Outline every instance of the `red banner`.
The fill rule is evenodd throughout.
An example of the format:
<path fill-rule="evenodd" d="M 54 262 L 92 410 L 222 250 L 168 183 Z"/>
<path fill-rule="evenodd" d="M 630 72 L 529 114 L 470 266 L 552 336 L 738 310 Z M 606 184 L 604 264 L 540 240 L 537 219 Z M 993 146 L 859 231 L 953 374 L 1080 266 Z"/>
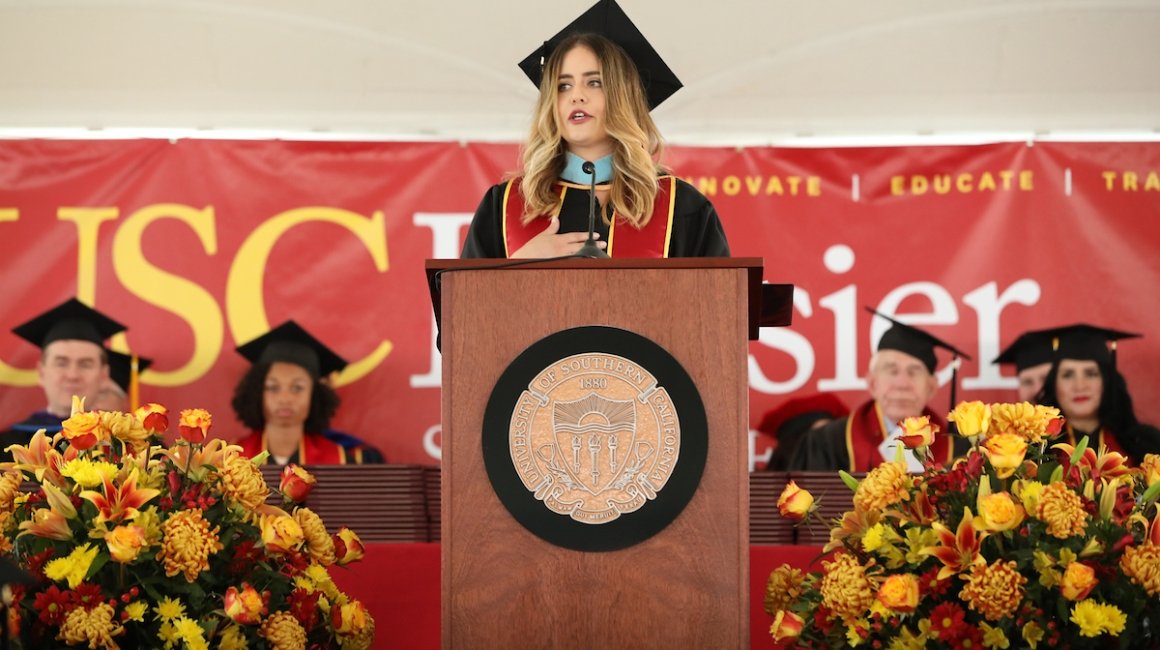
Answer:
<path fill-rule="evenodd" d="M 216 415 L 216 433 L 229 439 L 243 434 L 228 403 L 246 363 L 232 348 L 293 317 L 354 363 L 338 379 L 342 404 L 334 426 L 375 443 L 394 462 L 432 463 L 439 458 L 439 364 L 422 261 L 456 256 L 471 214 L 487 187 L 518 166 L 518 146 L 495 144 L 151 140 L 143 141 L 0 141 L 0 261 L 4 277 L 0 305 L 0 421 L 14 422 L 45 405 L 34 374 L 38 351 L 7 330 L 74 294 L 131 327 L 113 345 L 155 360 L 142 379 L 142 398 L 175 408 L 206 407 Z M 1014 378 L 989 362 L 1021 331 L 1082 321 L 1148 334 L 1120 345 L 1119 359 L 1143 420 L 1158 422 L 1160 339 L 1149 326 L 1160 319 L 1160 143 L 1009 143 L 981 146 L 807 149 L 671 147 L 664 161 L 714 200 L 736 256 L 763 256 L 766 280 L 797 284 L 793 327 L 766 331 L 750 348 L 751 423 L 791 393 L 835 391 L 852 406 L 864 398 L 866 360 L 886 324 L 872 321 L 863 305 L 898 314 L 971 354 L 960 371 L 960 399 L 1013 399 Z M 769 442 L 755 435 L 753 453 L 760 466 Z M 933 406 L 949 406 L 945 385 Z"/>

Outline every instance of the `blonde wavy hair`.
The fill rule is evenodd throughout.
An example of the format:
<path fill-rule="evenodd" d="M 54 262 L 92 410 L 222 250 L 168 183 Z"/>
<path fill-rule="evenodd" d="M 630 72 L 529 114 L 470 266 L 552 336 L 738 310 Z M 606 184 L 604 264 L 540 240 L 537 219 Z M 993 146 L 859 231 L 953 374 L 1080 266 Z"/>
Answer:
<path fill-rule="evenodd" d="M 564 56 L 578 46 L 591 49 L 599 62 L 605 102 L 605 125 L 613 144 L 613 171 L 609 196 L 612 209 L 636 228 L 642 228 L 651 219 L 657 188 L 657 173 L 666 169 L 659 163 L 664 146 L 660 133 L 651 117 L 640 75 L 631 59 L 619 45 L 598 34 L 583 33 L 570 36 L 558 45 L 545 64 L 530 134 L 523 151 L 523 177 L 519 188 L 525 199 L 525 209 L 522 220 L 525 224 L 542 215 L 556 213 L 561 199 L 555 185 L 564 167 L 567 144 L 563 139 L 557 108 L 559 77 Z M 609 224 L 610 216 L 606 208 L 601 218 Z"/>

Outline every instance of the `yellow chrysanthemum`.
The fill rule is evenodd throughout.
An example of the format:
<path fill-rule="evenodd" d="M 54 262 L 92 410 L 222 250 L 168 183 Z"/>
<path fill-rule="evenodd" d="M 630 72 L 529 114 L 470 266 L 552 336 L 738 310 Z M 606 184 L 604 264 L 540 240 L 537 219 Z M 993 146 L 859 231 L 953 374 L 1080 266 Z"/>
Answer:
<path fill-rule="evenodd" d="M 106 603 L 102 603 L 90 609 L 78 607 L 69 612 L 65 620 L 61 625 L 57 638 L 70 645 L 87 644 L 90 649 L 119 647 L 112 638 L 124 632 L 122 626 L 114 621 L 115 609 Z"/>
<path fill-rule="evenodd" d="M 1106 632 L 1117 637 L 1124 629 L 1126 622 L 1126 615 L 1113 605 L 1100 603 L 1090 600 L 1084 600 L 1076 604 L 1072 609 L 1070 620 L 1079 627 L 1081 636 L 1090 637 L 1098 636 Z"/>
<path fill-rule="evenodd" d="M 222 634 L 218 647 L 219 650 L 248 650 L 248 642 L 240 626 L 238 625 L 230 625 Z"/>
<path fill-rule="evenodd" d="M 991 413 L 991 434 L 1006 433 L 1019 435 L 1031 443 L 1039 443 L 1047 436 L 1049 424 L 1060 417 L 1060 412 L 1056 408 L 1022 402 L 1018 403 L 994 404 L 990 405 Z"/>
<path fill-rule="evenodd" d="M 337 588 L 326 569 L 316 564 L 309 565 L 303 573 L 314 583 L 315 587 L 329 598 L 334 599 L 338 597 L 339 593 Z"/>
<path fill-rule="evenodd" d="M 221 469 L 220 473 L 223 495 L 231 502 L 239 504 L 249 511 L 253 511 L 264 503 L 269 493 L 269 488 L 261 472 L 249 459 L 238 456 L 230 457 Z"/>
<path fill-rule="evenodd" d="M 979 612 L 989 621 L 997 621 L 1014 613 L 1023 599 L 1024 589 L 1027 579 L 1018 572 L 1017 565 L 1014 561 L 1003 562 L 998 560 L 989 565 L 977 564 L 973 566 L 967 581 L 960 594 L 972 610 Z"/>
<path fill-rule="evenodd" d="M 82 487 L 88 489 L 94 488 L 102 485 L 106 479 L 112 480 L 119 472 L 120 468 L 115 464 L 83 458 L 76 458 L 64 464 L 60 470 L 61 475 L 69 478 Z"/>
<path fill-rule="evenodd" d="M 158 633 L 158 637 L 164 644 L 164 648 L 168 650 L 176 647 L 180 640 L 175 626 L 172 622 L 166 621 L 159 628 Z"/>
<path fill-rule="evenodd" d="M 157 619 L 164 622 L 169 622 L 185 615 L 185 606 L 179 599 L 168 597 L 163 597 L 153 609 Z"/>
<path fill-rule="evenodd" d="M 892 639 L 886 650 L 925 650 L 927 643 L 927 639 L 925 635 L 921 633 L 917 635 L 909 629 L 905 627 L 901 627 L 897 636 Z"/>
<path fill-rule="evenodd" d="M 144 510 L 139 510 L 137 516 L 133 521 L 135 525 L 143 529 L 145 533 L 145 537 L 147 546 L 153 546 L 159 544 L 162 536 L 162 526 L 159 513 L 156 506 L 151 506 Z"/>
<path fill-rule="evenodd" d="M 202 517 L 202 511 L 197 509 L 178 512 L 168 519 L 163 525 L 163 537 L 162 546 L 156 557 L 163 562 L 167 577 L 171 577 L 180 573 L 191 583 L 195 581 L 198 575 L 208 568 L 208 558 L 224 547 L 217 536 L 221 527 L 210 528 L 210 523 Z"/>
<path fill-rule="evenodd" d="M 894 462 L 884 462 L 870 472 L 859 485 L 853 497 L 854 504 L 857 509 L 865 511 L 876 510 L 881 511 L 892 505 L 908 499 L 911 485 L 911 478 L 905 464 Z"/>
<path fill-rule="evenodd" d="M 1047 532 L 1056 538 L 1063 539 L 1084 533 L 1089 516 L 1084 508 L 1081 498 L 1071 490 L 1062 482 L 1055 482 L 1042 489 L 1036 514 L 1037 518 L 1047 524 Z"/>
<path fill-rule="evenodd" d="M 98 553 L 98 548 L 88 543 L 75 548 L 68 556 L 52 560 L 45 565 L 44 570 L 45 576 L 53 580 L 66 580 L 70 588 L 75 589 L 84 579 Z"/>
<path fill-rule="evenodd" d="M 1020 479 L 1015 481 L 1012 487 L 1012 493 L 1019 498 L 1026 512 L 1034 514 L 1038 511 L 1039 498 L 1045 485 L 1037 481 Z"/>
<path fill-rule="evenodd" d="M 279 612 L 270 616 L 261 624 L 260 635 L 269 642 L 269 647 L 273 650 L 304 650 L 306 645 L 306 632 L 299 622 L 289 612 Z"/>
<path fill-rule="evenodd" d="M 139 601 L 134 601 L 125 606 L 124 611 L 126 620 L 140 622 L 144 622 L 144 617 L 148 610 L 148 605 L 143 601 L 137 600 Z"/>
<path fill-rule="evenodd" d="M 335 563 L 336 559 L 334 543 L 321 518 L 314 512 L 306 508 L 297 508 L 294 513 L 294 518 L 302 528 L 310 556 L 315 561 L 324 566 L 329 566 Z"/>
<path fill-rule="evenodd" d="M 1130 546 L 1124 549 L 1124 553 L 1120 560 L 1120 566 L 1126 576 L 1139 585 L 1152 597 L 1160 597 L 1160 547 L 1150 544 L 1146 544 L 1138 546 Z"/>
<path fill-rule="evenodd" d="M 147 448 L 150 444 L 151 434 L 133 414 L 120 412 L 100 412 L 102 427 L 108 430 L 112 437 L 123 442 L 133 450 L 138 452 Z"/>
<path fill-rule="evenodd" d="M 764 600 L 764 610 L 772 616 L 776 615 L 777 611 L 786 609 L 799 598 L 803 590 L 804 572 L 787 564 L 783 564 L 772 571 L 767 581 Z"/>
<path fill-rule="evenodd" d="M 18 470 L 13 469 L 6 472 L 0 477 L 0 512 L 12 512 L 15 506 L 17 496 L 21 494 L 20 487 L 23 482 L 23 474 Z"/>
<path fill-rule="evenodd" d="M 886 527 L 882 523 L 878 523 L 867 530 L 861 541 L 862 547 L 866 552 L 874 552 L 884 544 L 884 535 Z"/>
<path fill-rule="evenodd" d="M 186 650 L 208 650 L 208 645 L 204 637 L 203 631 L 200 625 L 196 621 L 186 617 L 180 617 L 174 623 L 175 630 L 179 639 L 184 642 Z"/>
<path fill-rule="evenodd" d="M 340 637 L 341 650 L 370 650 L 374 642 L 375 632 L 375 621 L 369 612 L 364 609 L 363 614 L 364 619 L 361 626 L 354 632 Z"/>
<path fill-rule="evenodd" d="M 866 574 L 866 569 L 851 554 L 840 554 L 832 562 L 824 562 L 825 574 L 821 581 L 820 590 L 825 606 L 848 622 L 863 616 L 869 609 L 874 600 L 875 586 L 870 578 Z"/>

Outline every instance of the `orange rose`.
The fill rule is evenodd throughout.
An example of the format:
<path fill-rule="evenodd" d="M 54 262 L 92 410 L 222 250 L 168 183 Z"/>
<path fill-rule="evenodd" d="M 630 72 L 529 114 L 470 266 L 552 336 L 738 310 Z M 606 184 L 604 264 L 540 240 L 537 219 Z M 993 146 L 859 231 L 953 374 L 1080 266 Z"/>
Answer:
<path fill-rule="evenodd" d="M 294 550 L 301 546 L 305 538 L 303 529 L 293 517 L 286 515 L 263 515 L 260 521 L 261 536 L 265 546 L 273 552 L 284 553 Z"/>
<path fill-rule="evenodd" d="M 316 483 L 316 478 L 299 465 L 295 464 L 288 464 L 281 473 L 280 492 L 287 500 L 297 503 L 301 503 L 305 501 Z"/>
<path fill-rule="evenodd" d="M 355 532 L 346 527 L 341 527 L 339 531 L 332 536 L 335 547 L 336 563 L 340 565 L 345 565 L 362 559 L 365 554 L 365 547 Z"/>
<path fill-rule="evenodd" d="M 259 623 L 262 617 L 268 613 L 268 603 L 270 596 L 270 592 L 259 593 L 255 588 L 243 582 L 241 591 L 232 586 L 228 588 L 224 598 L 224 607 L 226 615 L 234 622 L 245 625 L 254 625 Z"/>
<path fill-rule="evenodd" d="M 804 626 L 804 620 L 797 615 L 787 610 L 779 610 L 776 614 L 773 623 L 770 628 L 770 634 L 776 642 L 783 643 L 798 638 Z"/>
<path fill-rule="evenodd" d="M 908 417 L 901 422 L 902 432 L 898 439 L 909 449 L 917 449 L 929 447 L 933 442 L 935 434 L 939 432 L 939 426 L 930 424 L 928 415 L 919 417 Z"/>
<path fill-rule="evenodd" d="M 800 488 L 791 480 L 786 485 L 777 502 L 778 508 L 782 516 L 795 521 L 802 521 L 814 508 L 814 498 L 808 491 Z"/>
<path fill-rule="evenodd" d="M 986 434 L 989 429 L 991 421 L 991 411 L 990 406 L 980 401 L 959 403 L 947 416 L 948 421 L 955 423 L 958 434 L 962 436 L 974 436 Z"/>
<path fill-rule="evenodd" d="M 147 545 L 145 530 L 139 526 L 132 525 L 114 527 L 105 537 L 105 541 L 113 560 L 123 564 L 131 562 L 138 557 L 141 552 Z"/>
<path fill-rule="evenodd" d="M 208 436 L 208 432 L 212 424 L 212 418 L 209 412 L 203 409 L 186 409 L 181 411 L 179 423 L 179 433 L 182 439 L 194 444 L 203 443 Z"/>
<path fill-rule="evenodd" d="M 135 417 L 140 421 L 143 427 L 153 435 L 162 435 L 167 431 L 169 425 L 167 408 L 159 404 L 154 403 L 150 403 L 139 407 L 134 412 Z"/>
<path fill-rule="evenodd" d="M 917 606 L 919 599 L 919 582 L 917 576 L 910 574 L 895 574 L 889 576 L 881 585 L 877 595 L 878 601 L 885 607 L 895 612 L 904 613 L 912 612 Z"/>
<path fill-rule="evenodd" d="M 72 446 L 79 451 L 90 449 L 108 436 L 101 425 L 101 418 L 98 412 L 82 412 L 75 413 L 62 423 L 62 433 Z"/>
<path fill-rule="evenodd" d="M 982 447 L 982 451 L 987 457 L 990 463 L 995 469 L 999 478 L 1006 478 L 1010 476 L 1022 465 L 1027 449 L 1027 442 L 1023 437 L 1016 434 L 999 434 L 987 438 Z"/>
<path fill-rule="evenodd" d="M 367 611 L 360 601 L 355 600 L 340 606 L 332 607 L 331 611 L 333 628 L 338 635 L 352 635 L 357 634 L 366 628 L 368 621 Z"/>
<path fill-rule="evenodd" d="M 1001 532 L 1015 529 L 1022 523 L 1026 516 L 1026 512 L 1023 505 L 1015 503 L 1010 494 L 1006 492 L 984 495 L 980 493 L 977 503 L 978 515 L 975 519 L 974 524 L 976 528 L 994 532 Z"/>
<path fill-rule="evenodd" d="M 1078 601 L 1086 598 L 1098 582 L 1093 568 L 1080 562 L 1071 562 L 1067 567 L 1062 578 L 1060 586 L 1061 593 L 1067 600 Z"/>

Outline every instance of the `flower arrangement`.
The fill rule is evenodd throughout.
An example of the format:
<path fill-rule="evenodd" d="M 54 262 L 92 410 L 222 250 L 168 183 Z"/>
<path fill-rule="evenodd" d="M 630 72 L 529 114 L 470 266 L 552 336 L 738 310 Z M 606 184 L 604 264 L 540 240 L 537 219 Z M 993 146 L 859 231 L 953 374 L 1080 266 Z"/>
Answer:
<path fill-rule="evenodd" d="M 959 404 L 947 419 L 974 442 L 970 453 L 947 468 L 926 459 L 924 474 L 910 475 L 903 462 L 884 462 L 859 481 L 844 472 L 842 478 L 853 490 L 853 508 L 832 527 L 821 572 L 806 573 L 784 564 L 769 576 L 765 606 L 774 620 L 770 632 L 777 646 L 809 648 L 852 647 L 895 649 L 951 648 L 1160 648 L 1160 513 L 1156 502 L 1160 489 L 1160 458 L 1149 454 L 1136 469 L 1119 452 L 1088 448 L 1086 438 L 1075 445 L 1054 441 L 1063 424 L 1058 409 L 1028 404 L 987 404 L 974 402 Z M 939 431 L 924 417 L 905 420 L 903 442 L 921 456 Z M 794 519 L 802 519 L 812 509 L 812 499 L 795 485 L 787 485 L 782 511 Z"/>
<path fill-rule="evenodd" d="M 254 460 L 240 456 L 241 449 L 217 439 L 207 441 L 212 416 L 201 408 L 181 411 L 176 442 L 169 449 L 157 443 L 169 426 L 167 409 L 152 403 L 131 413 L 85 412 L 81 400 L 74 400 L 73 415 L 63 422 L 63 431 L 50 437 L 42 430 L 25 446 L 10 446 L 14 461 L 0 466 L 0 545 L 38 582 L 15 587 L 9 621 L 25 647 L 243 649 L 370 648 L 374 635 L 374 621 L 361 603 L 338 591 L 326 568 L 361 559 L 364 549 L 354 532 L 344 528 L 332 537 L 317 514 L 295 504 L 304 500 L 315 479 L 299 467 L 286 467 L 280 484 L 284 508 L 265 504 L 271 492 Z M 32 492 L 20 489 L 25 481 L 32 481 Z"/>

